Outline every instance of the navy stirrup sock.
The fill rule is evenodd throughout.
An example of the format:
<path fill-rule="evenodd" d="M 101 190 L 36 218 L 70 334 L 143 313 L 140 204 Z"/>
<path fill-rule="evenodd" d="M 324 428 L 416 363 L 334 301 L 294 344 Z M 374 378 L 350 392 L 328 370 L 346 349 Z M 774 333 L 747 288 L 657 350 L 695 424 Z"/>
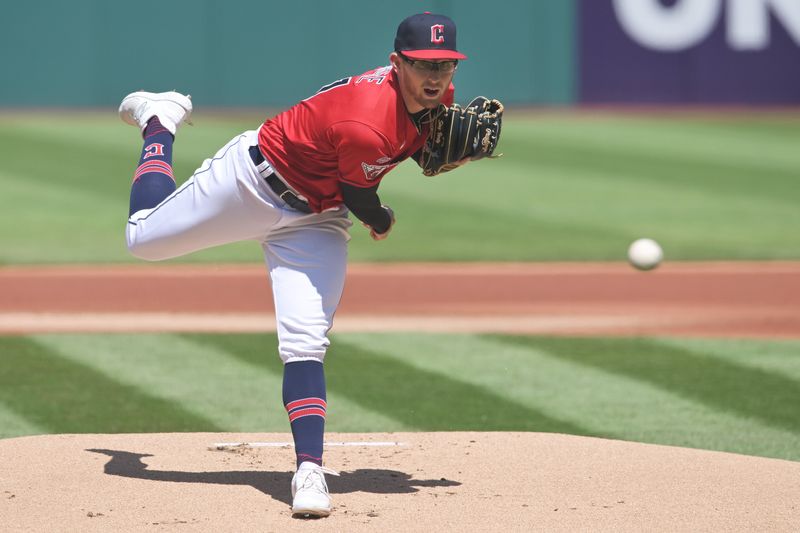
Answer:
<path fill-rule="evenodd" d="M 298 466 L 306 460 L 322 466 L 322 461 L 325 417 L 326 411 L 326 391 L 323 364 L 319 361 L 300 361 L 284 364 L 283 395 L 283 401 L 288 414 L 294 440 Z"/>
<path fill-rule="evenodd" d="M 135 173 L 131 190 L 129 216 L 140 210 L 154 207 L 175 191 L 176 186 L 172 170 L 172 146 L 175 138 L 167 129 L 163 127 L 156 116 L 149 120 L 143 135 L 144 139 L 144 144 L 139 164 Z"/>

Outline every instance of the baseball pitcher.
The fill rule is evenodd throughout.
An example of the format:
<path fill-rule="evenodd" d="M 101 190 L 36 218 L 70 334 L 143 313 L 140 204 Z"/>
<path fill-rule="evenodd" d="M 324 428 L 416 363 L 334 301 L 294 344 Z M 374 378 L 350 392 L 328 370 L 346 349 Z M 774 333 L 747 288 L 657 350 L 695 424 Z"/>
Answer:
<path fill-rule="evenodd" d="M 123 99 L 118 112 L 124 121 L 141 129 L 145 141 L 131 189 L 127 237 L 128 248 L 134 256 L 151 261 L 164 260 L 233 241 L 256 240 L 262 245 L 274 296 L 280 356 L 284 364 L 283 397 L 295 444 L 297 470 L 291 484 L 295 516 L 327 516 L 332 508 L 324 473 L 336 474 L 322 466 L 324 425 L 327 407 L 323 363 L 329 342 L 327 335 L 343 290 L 351 212 L 367 228 L 373 240 L 387 239 L 396 220 L 392 209 L 382 203 L 377 193 L 382 178 L 402 161 L 412 156 L 430 177 L 478 158 L 492 156 L 498 141 L 503 108 L 498 101 L 479 97 L 463 108 L 454 103 L 453 75 L 464 55 L 456 50 L 456 25 L 447 16 L 425 13 L 405 18 L 398 27 L 390 65 L 334 81 L 287 110 L 265 121 L 258 130 L 242 132 L 206 161 L 178 189 L 171 170 L 173 142 L 179 126 L 190 119 L 193 104 L 188 96 L 175 92 L 134 92 Z"/>

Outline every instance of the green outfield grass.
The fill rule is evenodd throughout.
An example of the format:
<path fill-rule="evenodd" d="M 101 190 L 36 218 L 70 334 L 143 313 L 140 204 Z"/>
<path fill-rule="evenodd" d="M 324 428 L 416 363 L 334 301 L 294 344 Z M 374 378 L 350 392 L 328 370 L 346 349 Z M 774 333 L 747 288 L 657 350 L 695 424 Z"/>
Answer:
<path fill-rule="evenodd" d="M 328 430 L 349 432 L 487 430 L 560 432 L 800 460 L 800 341 L 784 341 L 623 338 L 580 339 L 483 335 L 409 334 L 336 334 L 326 365 L 329 388 Z M 67 334 L 0 338 L 0 438 L 43 433 L 205 431 L 288 432 L 288 424 L 281 403 L 281 368 L 274 335 L 237 335 L 184 334 L 90 335 Z"/>
<path fill-rule="evenodd" d="M 351 258 L 358 261 L 435 260 L 621 260 L 629 241 L 646 235 L 661 241 L 668 259 L 800 259 L 800 120 L 772 115 L 666 116 L 509 112 L 504 124 L 499 160 L 478 162 L 437 178 L 424 178 L 413 163 L 406 162 L 386 177 L 381 188 L 382 199 L 394 207 L 399 221 L 390 240 L 373 244 L 359 225 L 354 228 Z M 0 113 L 0 264 L 132 261 L 125 249 L 123 236 L 130 180 L 142 145 L 137 131 L 118 120 L 114 109 L 104 113 Z M 259 127 L 262 117 L 203 115 L 202 108 L 195 114 L 195 126 L 182 128 L 175 146 L 175 173 L 182 182 L 199 164 L 240 131 Z M 196 254 L 186 261 L 260 261 L 260 251 L 255 243 L 243 243 Z"/>

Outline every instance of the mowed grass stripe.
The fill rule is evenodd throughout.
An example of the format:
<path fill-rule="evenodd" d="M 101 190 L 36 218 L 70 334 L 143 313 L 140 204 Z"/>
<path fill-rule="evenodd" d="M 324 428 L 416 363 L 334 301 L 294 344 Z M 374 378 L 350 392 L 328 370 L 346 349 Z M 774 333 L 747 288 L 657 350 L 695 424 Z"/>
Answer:
<path fill-rule="evenodd" d="M 777 429 L 754 420 L 719 411 L 694 400 L 677 395 L 646 382 L 566 360 L 532 345 L 523 345 L 495 337 L 439 334 L 416 334 L 412 337 L 401 334 L 343 334 L 336 337 L 352 344 L 369 347 L 419 368 L 468 382 L 560 420 L 564 420 L 584 429 L 580 434 L 601 436 L 641 442 L 693 447 L 800 460 L 800 435 L 787 430 Z"/>
<path fill-rule="evenodd" d="M 643 179 L 641 167 L 608 169 L 594 164 L 574 168 L 572 147 L 566 142 L 559 156 L 539 155 L 540 146 L 510 136 L 505 147 L 506 157 L 490 162 L 478 162 L 432 180 L 420 182 L 413 167 L 405 166 L 396 171 L 402 179 L 388 180 L 382 185 L 399 212 L 407 213 L 393 234 L 393 248 L 385 252 L 391 254 L 402 244 L 404 252 L 418 254 L 420 250 L 461 251 L 474 248 L 459 238 L 469 236 L 483 243 L 479 250 L 496 257 L 551 259 L 597 258 L 619 260 L 630 241 L 643 234 L 655 237 L 665 246 L 671 259 L 692 258 L 696 259 L 765 257 L 793 258 L 800 238 L 786 233 L 786 227 L 800 226 L 800 212 L 796 208 L 800 193 L 791 177 L 790 190 L 775 197 L 764 198 L 752 193 L 749 183 L 761 180 L 761 173 L 748 173 L 746 188 L 733 186 L 727 179 L 708 188 L 698 187 L 697 183 L 707 181 L 703 169 L 693 170 L 693 179 L 677 181 L 668 176 L 663 179 Z M 416 238 L 431 223 L 426 213 L 439 210 L 442 197 L 448 200 L 448 219 L 436 224 L 437 232 L 431 233 L 423 240 Z M 487 172 L 503 178 L 495 195 L 477 195 L 474 191 L 485 189 Z M 628 160 L 615 153 L 601 156 L 622 161 Z M 482 221 L 479 227 L 464 231 L 474 225 L 474 220 Z M 404 233 L 409 236 L 408 243 L 402 242 Z M 438 235 L 452 236 L 451 242 Z M 709 202 L 712 196 L 723 201 Z"/>
<path fill-rule="evenodd" d="M 793 238 L 784 232 L 787 221 L 796 220 L 800 225 L 800 215 L 792 198 L 766 201 L 745 193 L 726 198 L 726 202 L 716 204 L 713 210 L 708 210 L 708 193 L 691 186 L 677 186 L 667 181 L 629 180 L 632 176 L 617 172 L 606 172 L 595 169 L 576 172 L 563 168 L 561 164 L 538 161 L 532 165 L 521 162 L 503 167 L 503 196 L 482 199 L 476 197 L 469 184 L 469 167 L 463 168 L 463 187 L 452 188 L 452 183 L 441 181 L 412 189 L 398 187 L 393 193 L 396 203 L 415 216 L 424 210 L 439 206 L 436 199 L 446 197 L 452 205 L 462 207 L 494 230 L 501 224 L 513 232 L 515 225 L 536 236 L 524 246 L 545 247 L 576 237 L 595 240 L 606 247 L 609 240 L 619 239 L 623 242 L 637 235 L 634 231 L 647 231 L 680 242 L 699 241 L 707 247 L 716 245 L 719 240 L 727 241 L 728 253 L 735 254 L 742 246 L 743 237 L 766 253 L 768 247 Z M 582 197 L 591 197 L 596 201 L 570 212 L 569 217 L 564 216 L 564 206 L 575 201 L 577 190 Z M 442 231 L 453 231 L 456 236 L 467 221 L 460 220 L 443 226 Z M 706 233 L 696 231 L 698 224 L 713 228 L 715 240 L 710 244 Z M 550 229 L 563 232 L 561 239 L 553 241 L 549 233 Z M 531 179 L 536 180 L 536 194 L 532 197 L 529 191 Z M 764 229 L 770 229 L 769 235 L 764 235 L 766 245 L 758 242 Z M 510 196 L 519 200 L 511 204 L 503 200 Z M 416 218 L 408 217 L 404 224 L 415 224 Z M 631 220 L 637 220 L 636 230 L 632 229 Z M 733 219 L 740 220 L 743 224 L 730 224 Z M 781 254 L 780 249 L 770 253 Z"/>
<path fill-rule="evenodd" d="M 565 191 L 565 179 L 549 181 L 549 177 L 536 175 L 536 166 L 528 162 L 521 166 L 509 164 L 512 159 L 501 158 L 495 161 L 481 161 L 432 179 L 421 177 L 417 165 L 406 162 L 380 188 L 402 217 L 393 230 L 391 247 L 375 247 L 366 234 L 354 229 L 351 256 L 356 260 L 407 260 L 411 257 L 433 260 L 491 259 L 516 260 L 561 260 L 580 259 L 590 256 L 619 260 L 619 253 L 635 235 L 624 228 L 602 223 L 604 217 L 585 217 L 574 211 L 566 218 L 561 202 L 570 196 L 574 204 L 575 190 Z M 475 194 L 486 187 L 487 172 L 503 182 L 497 194 Z M 432 223 L 430 213 L 441 213 L 445 202 L 448 215 Z M 618 201 L 618 196 L 601 187 L 601 191 Z M 619 249 L 609 248 L 608 242 L 619 241 Z M 532 193 L 532 179 L 536 181 L 536 194 Z M 437 231 L 430 231 L 433 223 Z"/>
<path fill-rule="evenodd" d="M 755 169 L 739 166 L 722 157 L 719 161 L 692 161 L 658 153 L 625 153 L 621 149 L 618 154 L 608 149 L 568 143 L 560 143 L 555 140 L 542 140 L 536 147 L 536 161 L 543 165 L 557 166 L 576 174 L 599 172 L 628 178 L 630 182 L 651 181 L 716 194 L 722 199 L 750 194 L 756 199 L 778 203 L 789 202 L 791 198 L 798 198 L 794 180 L 797 171 L 787 170 L 783 171 Z M 768 180 L 762 175 L 769 172 Z"/>
<path fill-rule="evenodd" d="M 353 229 L 353 243 L 364 242 L 364 246 L 350 249 L 353 260 L 404 261 L 413 256 L 427 260 L 467 260 L 468 256 L 489 261 L 501 258 L 508 261 L 525 261 L 535 257 L 539 260 L 560 260 L 579 259 L 589 254 L 615 256 L 608 249 L 608 240 L 618 240 L 623 247 L 630 239 L 621 232 L 615 234 L 597 226 L 590 227 L 563 220 L 539 220 L 534 216 L 522 216 L 512 213 L 506 213 L 499 206 L 469 207 L 450 206 L 448 217 L 437 222 L 435 232 L 430 231 L 431 223 L 426 213 L 444 209 L 439 201 L 426 199 L 424 193 L 419 196 L 398 193 L 390 195 L 396 208 L 405 214 L 403 220 L 392 231 L 392 247 L 365 246 L 369 235 Z M 476 219 L 484 222 L 480 225 L 465 231 Z M 425 239 L 419 237 L 427 231 Z M 480 241 L 480 248 L 474 245 Z M 497 238 L 502 233 L 503 239 Z"/>
<path fill-rule="evenodd" d="M 141 144 L 141 135 L 118 119 L 114 120 L 117 116 L 116 109 L 110 110 L 106 113 L 83 117 L 79 115 L 48 116 L 45 121 L 34 115 L 27 117 L 23 121 L 0 118 L 0 132 L 8 131 L 21 138 L 37 137 L 42 143 L 53 143 L 71 144 L 77 142 L 86 143 L 89 139 L 94 148 L 121 153 L 131 152 L 131 148 L 136 151 L 136 143 Z M 80 131 L 80 135 L 76 135 L 76 131 Z"/>
<path fill-rule="evenodd" d="M 38 263 L 47 249 L 48 261 L 71 261 L 80 256 L 86 260 L 103 260 L 116 253 L 120 260 L 127 255 L 124 238 L 124 227 L 127 210 L 116 212 L 114 207 L 103 199 L 79 188 L 71 188 L 65 183 L 51 187 L 47 182 L 15 176 L 0 170 L 0 194 L 4 206 L 0 211 L 0 241 L 4 243 L 0 251 L 0 263 Z M 59 213 L 58 225 L 54 226 L 54 218 L 43 216 L 42 212 Z M 81 228 L 67 236 L 65 232 L 70 228 Z M 93 201 L 95 207 L 89 211 L 87 203 Z M 21 231 L 30 238 L 20 238 Z M 65 247 L 65 240 L 69 240 L 69 247 Z"/>
<path fill-rule="evenodd" d="M 635 358 L 643 373 L 658 375 L 671 372 L 660 356 L 650 357 L 664 340 L 620 339 L 578 339 L 417 334 L 337 334 L 326 363 L 331 405 L 328 429 L 335 431 L 389 431 L 401 429 L 494 429 L 552 431 L 694 447 L 800 460 L 800 433 L 741 413 L 742 409 L 727 410 L 665 386 L 662 380 L 642 379 L 637 372 L 619 372 L 614 364 L 586 364 L 588 358 Z M 230 388 L 232 395 L 210 407 L 224 425 L 237 405 L 257 406 L 258 416 L 276 414 L 275 428 L 263 428 L 258 421 L 256 430 L 289 431 L 279 399 L 281 364 L 275 353 L 271 358 L 264 347 L 276 343 L 275 335 L 183 335 L 174 345 L 167 335 L 108 335 L 104 336 L 72 335 L 48 335 L 30 339 L 11 337 L 1 339 L 0 422 L 4 411 L 36 429 L 6 429 L 2 436 L 49 432 L 107 431 L 116 421 L 136 422 L 136 417 L 147 417 L 142 431 L 203 430 L 189 423 L 183 430 L 164 420 L 178 411 L 195 418 L 209 407 L 196 397 L 213 388 Z M 782 342 L 777 349 L 764 341 L 725 343 L 716 349 L 742 354 L 773 353 L 777 364 L 794 368 L 791 347 Z M 219 359 L 237 359 L 246 374 L 273 373 L 273 400 L 260 401 L 266 393 L 239 387 L 241 372 L 231 373 Z M 41 422 L 62 417 L 61 410 L 44 418 L 40 411 L 61 407 L 66 396 L 80 420 L 65 430 Z M 787 402 L 787 396 L 769 394 L 771 382 L 757 381 L 741 394 L 761 395 L 760 410 L 774 410 L 773 402 Z M 710 390 L 720 383 L 724 392 L 729 386 L 723 376 L 732 372 L 706 372 L 678 357 L 674 363 L 704 375 Z M 96 410 L 95 404 L 110 398 L 122 401 L 128 410 Z M 162 393 L 169 388 L 182 390 L 177 394 L 165 400 Z M 133 375 L 122 386 L 115 381 L 126 374 Z M 78 362 L 99 358 L 107 360 L 86 365 Z M 139 343 L 137 337 L 149 338 L 149 342 Z M 674 347 L 667 346 L 668 360 Z M 127 426 L 119 431 L 138 431 Z M 129 408 L 143 404 L 138 412 Z M 200 391 L 190 383 L 201 383 Z"/>
<path fill-rule="evenodd" d="M 717 163 L 722 160 L 760 172 L 791 172 L 800 160 L 795 147 L 800 140 L 800 128 L 789 123 L 759 123 L 755 121 L 740 121 L 736 123 L 725 120 L 710 123 L 697 118 L 652 120 L 632 118 L 628 119 L 588 118 L 579 122 L 566 119 L 521 121 L 517 120 L 504 122 L 504 133 L 511 133 L 514 138 L 523 138 L 531 145 L 535 146 L 542 141 L 594 147 L 604 150 L 629 154 L 633 152 L 663 155 L 690 161 Z"/>
<path fill-rule="evenodd" d="M 800 247 L 800 233 L 786 229 L 800 226 L 800 193 L 795 179 L 800 157 L 794 150 L 800 129 L 781 118 L 625 117 L 508 113 L 500 148 L 505 157 L 476 162 L 432 179 L 421 176 L 417 165 L 407 160 L 381 186 L 382 196 L 399 214 L 390 246 L 377 246 L 356 227 L 350 253 L 354 260 L 601 260 L 622 258 L 629 241 L 644 234 L 660 240 L 669 259 L 768 259 L 797 258 Z M 0 217 L 1 263 L 135 261 L 125 250 L 122 230 L 127 212 L 128 188 L 142 142 L 136 129 L 121 123 L 112 108 L 106 114 L 0 114 L 0 138 L 6 154 L 0 179 Z M 175 152 L 175 174 L 180 183 L 235 134 L 259 124 L 240 114 L 228 117 L 196 117 L 197 128 L 182 128 Z M 261 251 L 247 243 L 193 254 L 179 261 L 255 261 Z M 23 182 L 41 186 L 29 188 Z"/>
<path fill-rule="evenodd" d="M 127 204 L 127 193 L 140 157 L 143 142 L 136 129 L 121 123 L 109 122 L 109 128 L 94 128 L 98 138 L 97 142 L 90 136 L 67 134 L 55 125 L 23 129 L 6 129 L 0 124 L 0 141 L 9 155 L 3 162 L 3 170 L 15 175 L 57 186 L 65 186 L 91 194 L 105 197 L 111 203 Z M 205 158 L 210 158 L 229 138 L 222 137 L 219 131 L 208 132 L 220 141 L 200 147 L 187 147 L 181 150 L 177 144 L 173 158 L 174 173 L 179 184 L 189 177 Z M 47 151 L 43 156 L 43 145 Z"/>
<path fill-rule="evenodd" d="M 110 201 L 116 200 L 119 194 L 129 187 L 138 159 L 137 148 L 133 146 L 130 161 L 126 161 L 119 152 L 94 145 L 82 136 L 77 134 L 72 140 L 51 140 L 44 145 L 40 136 L 34 134 L 0 129 L 0 141 L 3 145 L 4 153 L 11 156 L 3 158 L 3 170 L 15 175 L 45 182 L 71 186 L 76 189 L 84 189 L 94 195 L 106 196 Z"/>
<path fill-rule="evenodd" d="M 722 339 L 686 339 L 665 337 L 653 340 L 654 342 L 695 353 L 701 353 L 707 356 L 717 358 L 742 367 L 756 369 L 775 374 L 791 379 L 800 384 L 800 341 L 792 340 Z"/>
<path fill-rule="evenodd" d="M 330 411 L 329 430 L 342 431 L 343 424 L 333 421 L 334 413 L 343 412 L 356 407 L 362 412 L 376 412 L 389 421 L 388 428 L 372 427 L 373 421 L 365 420 L 360 431 L 397 431 L 403 429 L 436 430 L 528 430 L 536 428 L 541 431 L 580 432 L 581 428 L 556 420 L 485 390 L 457 380 L 416 368 L 380 353 L 343 341 L 341 336 L 337 336 L 327 354 L 325 365 Z M 204 343 L 211 343 L 255 365 L 272 368 L 277 372 L 282 372 L 279 359 L 265 359 L 254 355 L 253 347 L 271 341 L 277 342 L 273 335 L 190 335 Z"/>
<path fill-rule="evenodd" d="M 704 354 L 662 344 L 648 339 L 586 338 L 569 339 L 537 337 L 498 337 L 501 341 L 543 350 L 554 356 L 588 367 L 639 380 L 681 396 L 701 403 L 719 411 L 757 420 L 766 425 L 800 434 L 800 417 L 797 412 L 800 401 L 800 384 L 781 375 L 758 369 L 745 367 Z"/>
<path fill-rule="evenodd" d="M 210 422 L 216 427 L 226 431 L 283 431 L 288 429 L 285 412 L 281 408 L 281 379 L 271 372 L 246 364 L 211 344 L 196 342 L 178 335 L 158 334 L 118 335 L 49 335 L 37 337 L 38 341 L 63 357 L 92 368 L 96 372 L 164 400 Z M 256 357 L 272 358 L 271 347 L 252 344 L 251 349 Z M 200 427 L 188 429 L 200 431 Z"/>
<path fill-rule="evenodd" d="M 129 154 L 132 159 L 131 163 L 135 165 L 142 145 L 141 133 L 135 128 L 124 123 L 118 118 L 117 109 L 113 108 L 104 113 L 73 113 L 57 114 L 47 113 L 46 117 L 36 114 L 17 116 L 0 114 L 0 132 L 8 131 L 21 136 L 38 138 L 41 142 L 74 143 L 76 139 L 76 131 L 81 131 L 80 142 L 90 138 L 93 146 L 124 155 Z M 180 141 L 175 153 L 181 164 L 199 166 L 203 159 L 210 157 L 233 137 L 248 129 L 258 129 L 264 118 L 250 114 L 248 119 L 238 119 L 232 116 L 205 115 L 202 110 L 192 114 L 194 127 L 182 127 L 179 133 Z"/>
<path fill-rule="evenodd" d="M 534 219 L 547 215 L 560 220 L 569 219 L 574 215 L 585 218 L 584 209 L 595 214 L 606 213 L 613 219 L 625 220 L 624 215 L 616 215 L 615 209 L 632 203 L 630 199 L 640 196 L 642 200 L 641 210 L 658 204 L 675 209 L 697 206 L 709 207 L 708 194 L 724 196 L 724 202 L 734 204 L 730 209 L 757 211 L 774 208 L 781 210 L 781 217 L 796 214 L 796 202 L 800 194 L 794 187 L 794 182 L 790 183 L 791 192 L 775 198 L 763 198 L 753 195 L 751 190 L 733 187 L 729 183 L 714 185 L 710 191 L 698 186 L 693 179 L 682 183 L 672 179 L 644 179 L 639 167 L 606 169 L 601 165 L 585 165 L 577 169 L 572 165 L 569 145 L 565 145 L 563 157 L 539 157 L 536 153 L 537 149 L 518 144 L 519 155 L 488 162 L 477 162 L 460 169 L 458 175 L 448 175 L 426 182 L 420 182 L 418 187 L 407 186 L 416 179 L 413 168 L 405 166 L 395 172 L 409 172 L 402 180 L 389 180 L 385 185 L 387 191 L 423 198 L 437 199 L 446 198 L 449 203 L 481 209 L 494 209 L 502 206 L 502 213 Z M 502 176 L 502 184 L 497 195 L 482 196 L 474 193 L 485 186 L 486 171 Z M 580 201 L 582 211 L 565 218 L 564 207 Z M 700 169 L 691 171 L 696 181 L 704 181 L 705 174 Z M 759 174 L 749 173 L 747 179 L 761 178 Z M 720 206 L 717 202 L 713 207 L 715 211 Z M 612 209 L 605 205 L 610 200 Z M 458 178 L 458 188 L 453 185 Z M 590 197 L 596 202 L 586 202 Z M 509 197 L 517 200 L 509 203 Z"/>
<path fill-rule="evenodd" d="M 695 133 L 699 125 L 692 120 L 652 122 L 645 125 L 632 121 L 618 123 L 587 120 L 577 122 L 553 121 L 547 129 L 535 121 L 515 123 L 504 129 L 504 149 L 509 156 L 507 163 L 528 166 L 530 172 L 556 167 L 567 173 L 577 175 L 599 172 L 624 179 L 630 184 L 652 181 L 686 189 L 712 193 L 725 200 L 748 195 L 769 202 L 781 202 L 785 205 L 797 200 L 800 193 L 795 186 L 796 169 L 800 162 L 800 156 L 794 148 L 800 139 L 800 128 L 795 128 L 795 141 L 783 143 L 783 148 L 773 139 L 762 139 L 759 135 L 749 136 L 747 126 L 740 128 L 744 133 L 739 143 L 718 143 L 712 148 L 705 148 L 709 139 Z M 663 130 L 675 127 L 670 135 L 662 138 Z M 775 161 L 782 161 L 776 168 Z"/>
<path fill-rule="evenodd" d="M 0 138 L 5 154 L 0 175 L 0 197 L 2 201 L 0 212 L 0 239 L 5 244 L 0 251 L 0 263 L 76 261 L 129 260 L 125 247 L 124 234 L 129 188 L 138 155 L 134 153 L 132 162 L 126 165 L 115 152 L 94 144 L 81 135 L 74 135 L 72 139 L 51 143 L 34 134 L 0 129 Z"/>
<path fill-rule="evenodd" d="M 117 119 L 116 109 L 106 115 L 84 120 L 64 117 L 60 120 L 49 119 L 45 122 L 40 122 L 35 119 L 25 122 L 23 126 L 6 124 L 0 118 L 0 139 L 5 139 L 15 148 L 4 166 L 8 169 L 13 167 L 30 178 L 35 177 L 47 183 L 58 184 L 65 182 L 85 190 L 100 190 L 113 201 L 118 199 L 117 190 L 127 190 L 138 162 L 142 146 L 141 132 Z M 188 179 L 204 160 L 211 157 L 232 138 L 246 129 L 256 129 L 261 125 L 258 120 L 251 121 L 246 127 L 231 120 L 211 120 L 203 121 L 203 127 L 182 129 L 173 154 L 173 169 L 178 185 Z M 64 161 L 75 160 L 73 169 L 69 169 L 59 165 L 56 172 L 43 172 L 44 167 L 24 164 L 31 158 L 40 159 L 42 164 L 49 162 L 57 154 Z M 41 157 L 42 144 L 48 146 L 48 157 Z M 126 204 L 128 199 L 124 196 L 118 200 Z M 92 162 L 91 167 L 87 168 L 86 160 Z M 78 129 L 82 135 L 76 136 Z"/>
<path fill-rule="evenodd" d="M 48 432 L 47 428 L 42 427 L 34 423 L 13 411 L 0 400 L 0 438 L 6 438 L 27 435 L 31 435 L 44 434 Z M 3 364 L 3 359 L 0 355 L 0 364 Z M 0 377 L 2 374 L 2 370 L 0 370 Z"/>
<path fill-rule="evenodd" d="M 266 407 L 270 412 L 270 420 L 277 416 L 281 422 L 275 422 L 276 427 L 271 427 L 263 431 L 289 431 L 288 418 L 284 410 L 281 397 L 282 387 L 283 364 L 277 353 L 277 336 L 273 334 L 231 334 L 227 335 L 205 334 L 185 334 L 184 338 L 200 346 L 218 351 L 236 359 L 256 373 L 269 373 L 275 381 L 274 391 L 270 391 L 270 399 Z M 329 385 L 327 393 L 328 410 L 326 416 L 326 427 L 329 431 L 350 432 L 371 432 L 412 430 L 415 426 L 406 424 L 387 415 L 373 406 L 354 401 L 348 395 L 337 388 L 333 390 Z M 331 362 L 326 362 L 326 373 L 334 372 L 339 363 L 335 359 Z M 349 372 L 360 373 L 360 369 L 349 368 Z"/>
<path fill-rule="evenodd" d="M 567 235 L 549 244 L 537 243 L 552 238 L 546 233 L 540 236 L 540 229 L 551 224 L 564 224 L 564 207 L 578 190 L 582 196 L 593 198 L 595 202 L 570 212 L 572 234 L 584 238 L 591 233 L 601 240 L 584 249 L 591 254 L 596 250 L 609 252 L 608 241 L 618 241 L 617 250 L 603 258 L 619 260 L 630 241 L 643 234 L 657 238 L 668 252 L 669 259 L 770 258 L 795 258 L 795 248 L 800 245 L 800 234 L 787 234 L 786 227 L 800 226 L 800 210 L 796 209 L 797 201 L 787 197 L 784 201 L 755 198 L 748 194 L 733 195 L 709 208 L 709 193 L 695 188 L 679 186 L 665 182 L 635 180 L 625 183 L 629 176 L 598 171 L 575 172 L 566 170 L 556 163 L 538 163 L 535 170 L 540 191 L 530 207 L 534 217 L 540 221 L 532 225 L 532 245 L 571 248 L 572 235 Z"/>
<path fill-rule="evenodd" d="M 218 431 L 218 427 L 203 417 L 185 410 L 179 405 L 113 379 L 87 365 L 61 357 L 57 351 L 33 339 L 22 337 L 0 337 L 0 403 L 31 423 L 51 433 L 105 433 L 183 431 Z"/>
<path fill-rule="evenodd" d="M 329 386 L 358 403 L 371 406 L 398 420 L 422 430 L 449 431 L 536 431 L 581 434 L 588 433 L 586 429 L 516 401 L 496 391 L 467 382 L 457 375 L 434 372 L 390 355 L 382 350 L 379 344 L 369 345 L 348 342 L 339 335 L 328 355 L 334 362 L 329 365 Z"/>

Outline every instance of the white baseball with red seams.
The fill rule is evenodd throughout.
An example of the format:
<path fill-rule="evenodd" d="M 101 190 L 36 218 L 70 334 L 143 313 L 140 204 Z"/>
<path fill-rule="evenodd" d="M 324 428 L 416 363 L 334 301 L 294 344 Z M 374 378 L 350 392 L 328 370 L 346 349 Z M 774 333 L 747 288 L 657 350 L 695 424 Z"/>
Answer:
<path fill-rule="evenodd" d="M 629 246 L 628 253 L 629 262 L 636 268 L 640 270 L 651 270 L 657 267 L 663 259 L 663 251 L 661 247 L 655 240 L 648 238 L 640 238 L 635 241 Z"/>

